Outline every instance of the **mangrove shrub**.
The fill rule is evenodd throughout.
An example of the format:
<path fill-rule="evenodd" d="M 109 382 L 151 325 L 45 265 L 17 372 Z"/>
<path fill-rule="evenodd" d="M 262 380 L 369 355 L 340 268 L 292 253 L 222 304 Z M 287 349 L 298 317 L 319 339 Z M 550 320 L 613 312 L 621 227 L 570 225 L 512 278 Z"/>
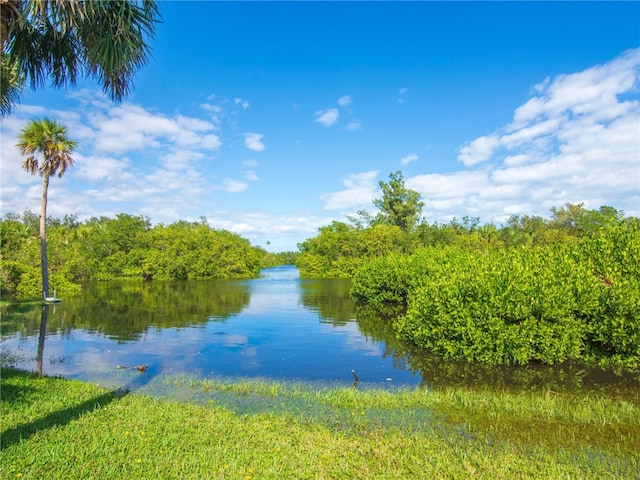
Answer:
<path fill-rule="evenodd" d="M 397 336 L 442 357 L 492 363 L 521 364 L 536 362 L 551 364 L 576 359 L 634 367 L 640 365 L 640 232 L 637 220 L 632 219 L 601 228 L 577 241 L 483 250 L 464 248 L 456 245 L 425 248 L 411 255 L 396 254 L 370 260 L 356 273 L 351 292 L 356 301 L 372 304 L 403 303 L 408 307 L 406 313 L 395 321 Z"/>

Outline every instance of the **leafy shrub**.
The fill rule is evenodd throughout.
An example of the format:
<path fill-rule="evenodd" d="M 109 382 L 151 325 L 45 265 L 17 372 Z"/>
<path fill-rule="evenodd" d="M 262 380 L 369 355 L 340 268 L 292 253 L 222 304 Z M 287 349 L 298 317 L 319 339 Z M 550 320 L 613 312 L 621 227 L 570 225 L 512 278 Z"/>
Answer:
<path fill-rule="evenodd" d="M 371 259 L 364 264 L 355 274 L 351 291 L 351 295 L 356 301 L 373 305 L 381 305 L 389 303 L 406 303 L 410 292 L 419 285 L 422 281 L 441 269 L 443 264 L 461 249 L 443 245 L 442 247 L 426 247 L 410 255 L 395 253 Z"/>
<path fill-rule="evenodd" d="M 42 278 L 40 268 L 26 265 L 22 267 L 20 275 L 20 281 L 16 289 L 16 298 L 20 300 L 32 299 L 37 298 L 42 299 Z"/>
<path fill-rule="evenodd" d="M 409 267 L 410 257 L 406 255 L 392 254 L 387 256 L 372 259 L 365 264 L 356 272 L 351 289 L 351 296 L 357 301 L 374 305 L 381 305 L 387 303 L 405 303 L 412 273 Z"/>
<path fill-rule="evenodd" d="M 484 253 L 460 251 L 431 273 L 409 298 L 407 314 L 395 323 L 400 336 L 432 352 L 447 357 L 494 363 L 523 364 L 532 361 L 555 363 L 582 356 L 586 331 L 584 313 L 597 307 L 598 290 L 601 286 L 582 265 L 578 264 L 564 247 L 556 246 L 540 248 L 516 248 Z"/>
<path fill-rule="evenodd" d="M 588 317 L 588 338 L 590 349 L 590 356 L 602 363 L 636 365 L 640 364 L 640 225 L 638 221 L 629 221 L 601 229 L 582 242 L 579 254 L 583 262 L 588 263 L 592 272 L 601 284 L 598 306 Z"/>
<path fill-rule="evenodd" d="M 307 240 L 299 245 L 301 251 L 295 263 L 299 270 L 302 277 L 320 277 L 353 278 L 358 270 L 368 261 L 373 258 L 377 258 L 401 251 L 407 247 L 408 237 L 399 227 L 395 226 L 380 224 L 365 229 L 352 227 L 341 222 L 334 221 L 330 226 L 322 227 L 318 236 Z"/>
<path fill-rule="evenodd" d="M 353 298 L 359 302 L 379 307 L 391 303 L 407 304 L 407 313 L 395 321 L 396 335 L 434 353 L 446 357 L 493 363 L 524 364 L 529 362 L 558 363 L 572 358 L 632 367 L 640 365 L 640 223 L 633 219 L 603 226 L 578 241 L 543 245 L 479 250 L 457 246 L 429 247 L 411 255 L 393 254 L 367 261 L 356 274 L 351 292 Z"/>

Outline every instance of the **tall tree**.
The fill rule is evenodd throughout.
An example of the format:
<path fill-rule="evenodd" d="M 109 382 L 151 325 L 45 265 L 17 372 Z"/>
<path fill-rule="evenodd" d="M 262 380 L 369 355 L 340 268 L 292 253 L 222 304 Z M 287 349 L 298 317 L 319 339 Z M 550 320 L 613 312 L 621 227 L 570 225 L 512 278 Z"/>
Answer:
<path fill-rule="evenodd" d="M 20 97 L 21 87 L 25 83 L 39 89 L 49 82 L 56 87 L 75 85 L 78 77 L 83 75 L 95 78 L 100 82 L 104 91 L 115 101 L 120 101 L 130 92 L 134 73 L 146 63 L 151 50 L 148 40 L 154 37 L 156 24 L 161 20 L 159 10 L 155 0 L 103 0 L 97 1 L 69 0 L 0 0 L 0 29 L 3 78 L 0 103 L 2 116 L 7 115 Z"/>
<path fill-rule="evenodd" d="M 21 149 L 22 154 L 27 156 L 22 165 L 24 169 L 34 175 L 38 172 L 42 178 L 42 188 L 39 227 L 42 277 L 43 297 L 49 297 L 49 285 L 46 240 L 46 225 L 47 195 L 50 176 L 57 174 L 60 178 L 73 163 L 71 155 L 76 146 L 76 142 L 67 138 L 67 128 L 53 120 L 44 118 L 39 120 L 32 120 L 22 129 L 18 137 L 17 147 Z M 44 158 L 40 164 L 38 159 L 39 154 Z"/>
<path fill-rule="evenodd" d="M 419 221 L 424 203 L 420 199 L 419 193 L 405 187 L 403 175 L 401 171 L 396 171 L 395 173 L 391 173 L 389 183 L 379 182 L 379 185 L 382 191 L 382 198 L 373 200 L 374 205 L 380 210 L 376 218 L 376 222 L 395 225 L 406 231 L 411 230 Z"/>

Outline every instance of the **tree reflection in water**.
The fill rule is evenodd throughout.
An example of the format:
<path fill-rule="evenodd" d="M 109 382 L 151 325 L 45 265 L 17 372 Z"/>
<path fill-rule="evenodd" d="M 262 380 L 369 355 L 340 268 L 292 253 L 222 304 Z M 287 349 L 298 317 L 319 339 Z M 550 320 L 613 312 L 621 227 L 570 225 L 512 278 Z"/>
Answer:
<path fill-rule="evenodd" d="M 43 363 L 44 345 L 46 336 L 48 315 L 49 305 L 43 304 L 41 308 L 41 313 L 40 326 L 38 340 L 38 346 L 36 360 L 36 372 L 41 375 L 43 374 Z M 55 309 L 55 306 L 51 307 Z"/>
<path fill-rule="evenodd" d="M 331 382 L 353 382 L 352 369 L 357 372 L 360 387 L 371 385 L 399 386 L 420 385 L 427 388 L 450 386 L 498 389 L 544 389 L 556 391 L 580 390 L 589 391 L 605 389 L 609 392 L 635 392 L 636 397 L 640 382 L 637 374 L 620 374 L 579 364 L 508 366 L 493 366 L 446 360 L 417 349 L 395 337 L 394 320 L 405 313 L 402 306 L 387 306 L 381 309 L 354 304 L 349 295 L 351 281 L 343 279 L 300 279 L 293 266 L 264 270 L 264 276 L 257 279 L 237 281 L 132 282 L 96 282 L 84 285 L 82 294 L 55 305 L 20 305 L 7 309 L 2 318 L 2 349 L 37 351 L 35 369 L 39 373 L 59 374 L 85 378 L 89 369 L 109 375 L 117 374 L 116 365 L 150 364 L 149 370 L 140 376 L 132 376 L 138 382 L 163 372 L 216 374 L 234 376 L 258 376 Z M 52 355 L 65 360 L 48 368 L 44 366 L 44 341 Z M 21 363 L 21 368 L 34 369 L 32 360 Z M 119 374 L 125 376 L 132 372 L 128 370 Z"/>

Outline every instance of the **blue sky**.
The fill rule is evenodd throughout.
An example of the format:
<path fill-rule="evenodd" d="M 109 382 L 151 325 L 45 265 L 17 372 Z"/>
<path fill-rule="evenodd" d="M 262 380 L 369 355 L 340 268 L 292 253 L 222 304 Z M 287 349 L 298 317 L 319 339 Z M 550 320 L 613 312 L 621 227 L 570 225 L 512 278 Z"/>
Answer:
<path fill-rule="evenodd" d="M 21 156 L 15 147 L 16 135 L 28 120 L 46 115 L 63 122 L 78 144 L 74 166 L 61 178 L 52 179 L 49 189 L 49 214 L 58 217 L 73 213 L 80 219 L 124 213 L 147 216 L 154 224 L 206 218 L 212 227 L 231 230 L 272 251 L 297 250 L 297 244 L 317 234 L 320 227 L 364 209 L 374 212 L 372 200 L 380 197 L 378 183 L 401 169 L 408 187 L 419 191 L 425 204 L 423 215 L 430 224 L 470 216 L 499 225 L 513 214 L 548 215 L 550 207 L 583 202 L 588 209 L 608 205 L 640 217 L 640 5 L 636 2 L 498 2 L 283 2 L 172 2 L 160 2 L 162 15 L 149 64 L 135 76 L 133 95 L 116 105 L 103 96 L 95 81 L 83 80 L 75 89 L 27 91 L 15 113 L 2 121 L 1 212 L 39 211 L 40 179 L 20 170 Z"/>

